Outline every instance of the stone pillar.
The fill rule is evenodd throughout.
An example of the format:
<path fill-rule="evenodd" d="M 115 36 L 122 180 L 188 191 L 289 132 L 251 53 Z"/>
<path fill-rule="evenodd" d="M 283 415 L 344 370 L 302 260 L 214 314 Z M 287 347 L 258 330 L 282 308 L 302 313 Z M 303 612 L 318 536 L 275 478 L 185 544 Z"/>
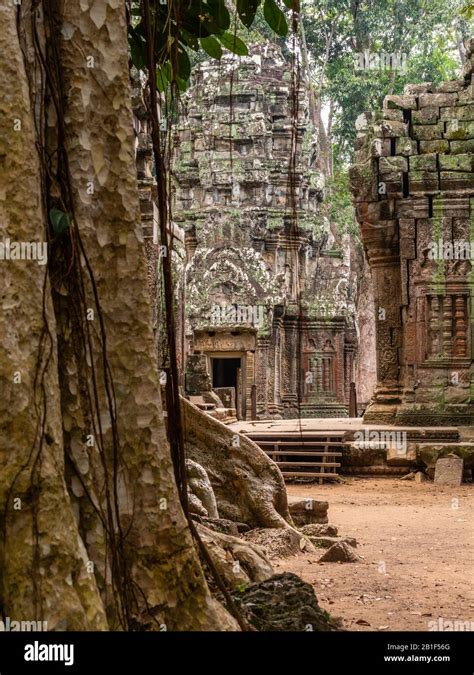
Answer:
<path fill-rule="evenodd" d="M 255 356 L 255 376 L 256 392 L 257 414 L 257 418 L 264 418 L 268 412 L 268 407 L 267 407 L 269 391 L 268 384 L 268 371 L 270 367 L 269 362 L 270 339 L 260 336 L 257 339 L 257 346 Z"/>

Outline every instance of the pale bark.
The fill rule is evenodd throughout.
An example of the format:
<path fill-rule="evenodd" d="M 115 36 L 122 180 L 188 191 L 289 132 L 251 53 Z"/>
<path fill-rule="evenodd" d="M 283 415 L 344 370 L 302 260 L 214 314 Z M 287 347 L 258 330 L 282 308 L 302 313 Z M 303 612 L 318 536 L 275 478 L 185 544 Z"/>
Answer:
<path fill-rule="evenodd" d="M 48 629 L 104 629 L 107 623 L 93 573 L 88 573 L 86 552 L 78 533 L 64 479 L 64 462 L 57 372 L 56 331 L 46 267 L 33 260 L 1 260 L 0 266 L 1 311 L 0 316 L 0 517 L 1 521 L 0 600 L 4 614 L 14 620 L 43 620 L 48 622 Z M 2 74 L 2 95 L 0 99 L 0 242 L 8 237 L 17 242 L 46 241 L 32 114 L 26 74 L 16 28 L 16 7 L 4 2 L 0 7 L 0 70 Z"/>
<path fill-rule="evenodd" d="M 120 461 L 117 489 L 122 532 L 128 532 L 123 544 L 133 583 L 137 589 L 133 620 L 152 628 L 151 620 L 166 624 L 169 629 L 191 630 L 235 628 L 235 622 L 213 602 L 207 587 L 179 501 L 164 428 L 151 325 L 151 313 L 145 273 L 145 255 L 141 230 L 134 156 L 125 13 L 120 0 L 103 0 L 99 3 L 58 2 L 58 20 L 62 26 L 59 52 L 64 90 L 67 94 L 66 145 L 73 184 L 75 213 L 86 255 L 94 274 L 107 340 L 107 358 L 115 396 Z M 113 461 L 111 421 L 104 388 L 104 364 L 96 341 L 95 368 L 100 377 L 98 384 L 106 453 L 111 466 Z M 89 303 L 96 311 L 95 331 L 99 332 L 98 311 L 89 286 Z M 85 187 L 92 180 L 95 194 L 88 196 Z"/>
<path fill-rule="evenodd" d="M 217 532 L 202 525 L 197 525 L 198 531 L 208 551 L 215 566 L 226 583 L 228 588 L 234 590 L 240 586 L 253 582 L 263 581 L 272 576 L 273 572 L 272 566 L 261 547 L 253 543 L 237 537 Z"/>
<path fill-rule="evenodd" d="M 187 400 L 182 399 L 182 408 L 184 416 L 184 431 L 187 455 L 204 467 L 210 479 L 216 498 L 220 517 L 235 521 L 243 522 L 253 527 L 290 528 L 292 524 L 283 477 L 277 465 L 252 441 L 244 436 L 235 434 L 231 429 L 219 421 L 205 414 Z"/>
<path fill-rule="evenodd" d="M 104 629 L 108 628 L 96 581 L 104 594 L 110 587 L 105 560 L 111 545 L 85 491 L 89 491 L 97 509 L 107 516 L 107 502 L 112 501 L 108 524 L 122 549 L 131 584 L 123 590 L 120 604 L 128 606 L 128 626 L 153 629 L 165 624 L 168 630 L 238 630 L 237 622 L 211 597 L 179 500 L 164 427 L 150 316 L 134 159 L 125 12 L 122 0 L 67 2 L 63 0 L 46 5 L 54 22 L 47 25 L 48 48 L 45 54 L 51 72 L 58 72 L 64 95 L 65 144 L 74 206 L 74 220 L 69 229 L 81 262 L 86 304 L 80 302 L 78 274 L 62 281 L 53 265 L 52 273 L 59 322 L 56 326 L 45 268 L 33 262 L 1 263 L 2 291 L 0 378 L 1 387 L 0 508 L 7 508 L 7 538 L 2 540 L 1 593 L 4 610 L 12 619 L 46 619 L 49 628 Z M 16 8 L 8 5 L 0 8 L 1 73 L 5 89 L 0 110 L 1 233 L 22 241 L 45 239 L 45 225 L 28 87 L 16 29 Z M 40 338 L 46 326 L 44 391 L 39 390 L 35 407 L 33 380 Z M 38 549 L 33 538 L 32 467 L 36 459 L 40 481 L 35 491 Z M 71 466 L 67 484 L 77 500 L 77 527 L 65 481 L 63 433 Z M 50 114 L 48 143 L 57 142 L 59 122 Z M 112 629 L 116 626 L 117 611 L 109 596 L 104 599 Z M 59 330 L 61 386 L 58 381 L 56 330 Z M 22 511 L 12 511 L 12 498 L 21 497 Z M 22 118 L 21 134 L 13 131 L 13 119 Z M 45 415 L 44 431 L 39 442 L 38 422 Z M 21 372 L 22 384 L 13 384 L 14 372 Z M 117 419 L 117 435 L 113 442 L 113 418 Z M 95 437 L 93 447 L 87 446 L 86 437 Z M 98 301 L 94 298 L 92 277 L 96 285 Z M 94 310 L 90 316 L 81 315 L 81 310 Z M 41 582 L 36 589 L 33 582 L 39 575 Z M 52 191 L 61 192 L 53 181 Z M 53 59 L 55 44 L 59 59 Z M 60 89 L 53 94 L 61 101 Z M 101 317 L 106 339 L 102 337 Z"/>

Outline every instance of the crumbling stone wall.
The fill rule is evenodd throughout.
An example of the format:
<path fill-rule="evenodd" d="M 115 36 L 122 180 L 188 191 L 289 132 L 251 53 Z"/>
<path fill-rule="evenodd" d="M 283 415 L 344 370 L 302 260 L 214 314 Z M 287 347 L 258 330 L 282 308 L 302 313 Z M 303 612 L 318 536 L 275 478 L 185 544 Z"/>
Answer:
<path fill-rule="evenodd" d="M 473 259 L 474 249 L 474 106 L 473 87 L 474 39 L 467 44 L 467 57 L 462 79 L 444 83 L 436 88 L 428 83 L 407 86 L 402 96 L 386 96 L 382 112 L 364 114 L 359 118 L 356 162 L 351 169 L 351 183 L 358 220 L 372 271 L 376 313 L 378 382 L 375 395 L 365 415 L 365 421 L 407 424 L 474 424 L 474 292 Z"/>
<path fill-rule="evenodd" d="M 275 46 L 267 44 L 253 47 L 249 58 L 224 57 L 220 64 L 205 62 L 195 70 L 193 85 L 185 99 L 187 110 L 176 133 L 172 174 L 176 182 L 172 208 L 175 221 L 185 229 L 187 265 L 182 281 L 185 291 L 186 333 L 189 352 L 205 354 L 209 364 L 214 356 L 230 354 L 241 358 L 242 417 L 250 416 L 254 403 L 251 392 L 256 390 L 256 411 L 259 416 L 342 416 L 346 415 L 356 342 L 354 322 L 354 280 L 348 239 L 336 240 L 320 210 L 325 181 L 317 168 L 317 139 L 309 121 L 308 104 L 303 86 L 293 86 L 291 69 Z M 290 172 L 291 156 L 296 160 Z M 297 229 L 291 226 L 296 218 Z"/>

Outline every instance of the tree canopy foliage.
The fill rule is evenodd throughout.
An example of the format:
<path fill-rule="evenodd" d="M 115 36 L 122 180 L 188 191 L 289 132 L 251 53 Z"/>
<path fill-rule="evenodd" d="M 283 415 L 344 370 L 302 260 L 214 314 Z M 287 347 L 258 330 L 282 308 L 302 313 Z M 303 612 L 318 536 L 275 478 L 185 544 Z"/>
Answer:
<path fill-rule="evenodd" d="M 352 0 L 306 0 L 301 8 L 313 82 L 318 94 L 331 109 L 329 125 L 333 138 L 336 159 L 349 159 L 355 135 L 355 119 L 363 111 L 380 107 L 386 94 L 402 92 L 404 85 L 409 82 L 431 81 L 435 83 L 457 77 L 462 56 L 462 40 L 472 32 L 472 4 L 461 0 Z M 383 55 L 394 55 L 402 59 L 403 68 L 357 68 L 358 54 L 365 53 Z"/>
<path fill-rule="evenodd" d="M 185 90 L 191 73 L 191 60 L 190 53 L 203 51 L 206 55 L 217 59 L 221 59 L 224 49 L 241 56 L 248 55 L 248 46 L 238 32 L 250 29 L 257 17 L 262 17 L 270 29 L 278 36 L 285 37 L 290 30 L 286 15 L 289 9 L 298 10 L 298 0 L 286 0 L 280 5 L 280 0 L 236 0 L 229 11 L 229 4 L 222 0 L 170 0 L 168 4 L 154 3 L 152 7 L 152 17 L 157 67 L 157 86 L 160 91 L 164 91 L 170 83 L 175 83 L 180 90 Z M 132 62 L 138 69 L 142 69 L 146 62 L 146 44 L 141 2 L 132 2 L 130 9 L 132 17 L 129 27 L 129 36 Z"/>

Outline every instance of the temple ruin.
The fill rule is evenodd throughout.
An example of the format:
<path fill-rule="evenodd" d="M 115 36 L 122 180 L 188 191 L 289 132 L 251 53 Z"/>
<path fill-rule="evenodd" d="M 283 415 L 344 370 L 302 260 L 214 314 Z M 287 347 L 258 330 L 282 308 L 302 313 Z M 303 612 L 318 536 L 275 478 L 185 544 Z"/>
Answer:
<path fill-rule="evenodd" d="M 473 85 L 474 43 L 470 40 L 462 79 L 446 82 L 436 88 L 430 84 L 409 85 L 402 96 L 386 96 L 383 111 L 359 117 L 356 162 L 350 172 L 357 216 L 372 272 L 376 306 L 377 385 L 374 397 L 364 416 L 364 421 L 413 425 L 469 425 L 474 423 L 474 281 L 472 260 L 474 236 L 474 114 Z"/>
<path fill-rule="evenodd" d="M 318 140 L 309 120 L 308 102 L 304 86 L 296 78 L 277 47 L 267 44 L 254 46 L 249 57 L 224 56 L 220 64 L 205 61 L 196 68 L 175 139 L 173 162 L 174 192 L 172 210 L 175 224 L 185 231 L 186 267 L 181 280 L 185 301 L 186 392 L 192 396 L 213 390 L 227 406 L 236 408 L 239 419 L 279 417 L 347 417 L 351 384 L 354 380 L 354 361 L 357 350 L 355 315 L 355 276 L 351 260 L 349 239 L 333 232 L 321 209 L 324 180 L 318 168 Z"/>

